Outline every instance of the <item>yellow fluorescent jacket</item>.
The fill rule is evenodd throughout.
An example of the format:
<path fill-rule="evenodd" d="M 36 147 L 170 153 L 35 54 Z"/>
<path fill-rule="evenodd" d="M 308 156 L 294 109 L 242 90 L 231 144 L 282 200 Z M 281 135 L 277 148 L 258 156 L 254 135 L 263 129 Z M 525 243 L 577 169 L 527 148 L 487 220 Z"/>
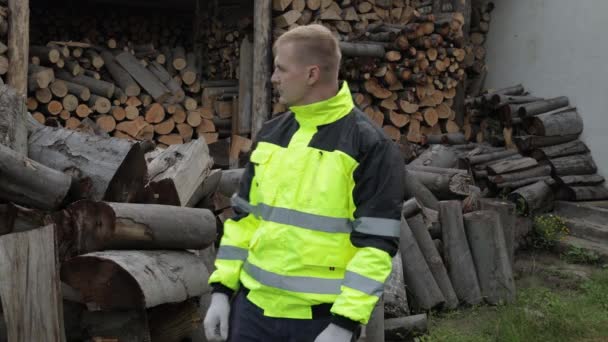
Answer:
<path fill-rule="evenodd" d="M 242 285 L 249 290 L 248 299 L 264 310 L 265 316 L 304 319 L 312 318 L 311 305 L 332 303 L 331 312 L 341 326 L 366 324 L 375 305 L 382 293 L 384 283 L 391 271 L 391 259 L 398 247 L 401 203 L 403 199 L 403 178 L 404 162 L 396 146 L 353 103 L 348 86 L 344 83 L 337 95 L 327 100 L 304 106 L 291 106 L 290 111 L 266 123 L 261 131 L 241 181 L 239 192 L 233 198 L 233 205 L 238 216 L 226 221 L 216 262 L 216 269 L 208 280 L 215 290 L 230 294 Z"/>

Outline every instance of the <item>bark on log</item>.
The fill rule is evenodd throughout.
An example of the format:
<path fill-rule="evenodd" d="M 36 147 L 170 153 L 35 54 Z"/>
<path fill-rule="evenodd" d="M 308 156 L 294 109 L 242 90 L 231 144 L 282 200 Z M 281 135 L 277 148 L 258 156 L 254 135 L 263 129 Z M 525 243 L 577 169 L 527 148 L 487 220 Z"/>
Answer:
<path fill-rule="evenodd" d="M 515 104 L 521 104 L 544 100 L 541 98 L 530 96 L 515 96 L 507 95 L 495 94 L 491 96 L 490 102 L 491 106 L 495 108 L 501 107 L 506 105 Z"/>
<path fill-rule="evenodd" d="M 524 136 L 514 137 L 514 141 L 517 146 L 519 151 L 523 153 L 528 152 L 536 148 L 540 148 L 550 146 L 566 143 L 574 140 L 578 138 L 580 134 L 572 134 L 574 135 L 551 136 Z"/>
<path fill-rule="evenodd" d="M 403 262 L 403 270 L 405 282 L 411 293 L 414 302 L 409 305 L 420 310 L 429 310 L 445 303 L 445 299 L 430 270 L 406 220 L 402 218 L 401 225 L 400 251 Z"/>
<path fill-rule="evenodd" d="M 565 197 L 560 198 L 562 199 L 573 201 L 595 201 L 608 199 L 608 189 L 603 185 L 597 185 L 593 186 L 567 186 L 559 191 L 565 191 Z"/>
<path fill-rule="evenodd" d="M 18 342 L 41 341 L 65 341 L 63 318 L 62 302 L 56 256 L 54 227 L 50 225 L 42 228 L 20 233 L 11 234 L 0 237 L 0 260 L 6 261 L 0 264 L 0 295 L 2 302 L 2 309 L 7 328 L 8 340 Z"/>
<path fill-rule="evenodd" d="M 431 173 L 443 174 L 452 175 L 457 174 L 466 175 L 468 174 L 467 170 L 461 169 L 451 168 L 447 168 L 428 166 L 424 166 L 412 165 L 410 164 L 406 166 L 406 169 L 414 171 L 430 172 Z"/>
<path fill-rule="evenodd" d="M 174 251 L 106 251 L 87 254 L 70 259 L 61 266 L 61 277 L 66 283 L 82 293 L 84 299 L 102 310 L 140 309 L 154 307 L 162 304 L 182 302 L 190 298 L 197 297 L 208 291 L 207 281 L 209 274 L 202 260 L 195 255 L 188 252 Z"/>
<path fill-rule="evenodd" d="M 458 162 L 458 157 L 456 153 L 453 149 L 448 146 L 438 145 L 433 145 L 415 159 L 415 160 L 408 164 L 408 166 L 429 166 L 447 168 L 453 168 L 457 166 Z"/>
<path fill-rule="evenodd" d="M 63 213 L 53 215 L 58 224 L 59 232 L 62 237 L 61 243 L 62 256 L 69 257 L 91 252 L 112 249 L 132 249 L 136 250 L 159 249 L 204 249 L 216 240 L 216 221 L 213 213 L 205 209 L 182 208 L 162 205 L 98 202 L 83 200 L 70 205 Z M 60 224 L 68 220 L 71 224 Z"/>
<path fill-rule="evenodd" d="M 140 147 L 139 143 L 123 139 L 102 137 L 79 133 L 66 129 L 32 125 L 29 129 L 30 133 L 29 142 L 29 154 L 32 159 L 51 168 L 62 171 L 72 176 L 76 194 L 80 197 L 95 200 L 104 200 L 119 202 L 128 202 L 136 200 L 143 189 L 143 184 L 147 171 L 144 154 Z"/>
<path fill-rule="evenodd" d="M 412 170 L 408 170 L 409 177 L 415 177 L 433 193 L 437 198 L 441 200 L 458 198 L 460 196 L 468 196 L 470 193 L 470 186 L 473 185 L 473 180 L 471 176 L 458 173 L 450 175 L 451 174 L 443 174 L 419 171 Z"/>
<path fill-rule="evenodd" d="M 439 208 L 439 203 L 437 199 L 433 193 L 419 180 L 415 176 L 410 176 L 408 171 L 406 169 L 404 179 L 404 186 L 405 198 L 415 198 L 419 200 L 425 207 L 430 208 L 436 210 Z"/>
<path fill-rule="evenodd" d="M 170 91 L 165 85 L 148 70 L 140 64 L 136 58 L 128 52 L 123 52 L 115 57 L 117 62 L 145 89 L 148 94 L 153 97 L 156 102 L 163 103 L 170 95 Z"/>
<path fill-rule="evenodd" d="M 502 229 L 502 231 L 511 268 L 513 267 L 514 263 L 515 241 L 515 224 L 516 220 L 515 205 L 511 202 L 498 199 L 486 198 L 481 198 L 479 202 L 481 210 L 490 210 L 498 213 Z"/>
<path fill-rule="evenodd" d="M 528 215 L 541 212 L 547 211 L 551 209 L 553 205 L 553 192 L 549 185 L 547 185 L 545 181 L 540 181 L 518 189 L 508 195 L 507 199 L 515 203 L 517 212 Z"/>
<path fill-rule="evenodd" d="M 56 79 L 58 79 L 78 84 L 85 87 L 89 89 L 91 93 L 108 98 L 112 98 L 114 94 L 115 88 L 116 88 L 114 84 L 109 82 L 82 75 L 74 76 L 67 72 L 63 70 L 59 71 L 56 71 L 55 74 Z"/>
<path fill-rule="evenodd" d="M 7 3 L 10 16 L 10 20 L 8 20 L 8 43 L 7 41 L 8 51 L 7 56 L 10 63 L 6 81 L 8 85 L 14 88 L 19 95 L 23 97 L 27 96 L 27 83 L 30 39 L 29 28 L 30 19 L 29 8 L 29 1 L 9 0 Z"/>
<path fill-rule="evenodd" d="M 201 325 L 203 320 L 197 304 L 197 298 L 180 303 L 162 305 L 148 310 L 148 316 L 151 339 L 153 341 L 187 341 L 193 332 Z"/>
<path fill-rule="evenodd" d="M 404 202 L 402 209 L 402 213 L 403 217 L 407 219 L 419 213 L 424 209 L 422 206 L 415 197 Z"/>
<path fill-rule="evenodd" d="M 604 177 L 597 175 L 572 175 L 570 176 L 566 176 L 556 177 L 559 183 L 571 186 L 598 185 L 605 181 Z"/>
<path fill-rule="evenodd" d="M 591 155 L 589 154 L 579 154 L 581 155 L 576 155 L 550 159 L 549 162 L 551 165 L 553 170 L 553 174 L 559 176 L 574 175 L 578 175 L 593 174 L 597 172 L 597 167 Z"/>
<path fill-rule="evenodd" d="M 458 201 L 442 201 L 440 204 L 440 210 L 439 214 L 442 232 L 442 240 L 444 244 L 444 258 L 446 267 L 454 289 L 460 301 L 470 305 L 475 305 L 480 303 L 482 299 L 474 263 L 466 236 L 464 228 L 461 203 Z"/>
<path fill-rule="evenodd" d="M 545 177 L 551 175 L 551 166 L 546 164 L 544 165 L 539 165 L 530 169 L 526 170 L 497 175 L 488 177 L 491 182 L 497 184 L 511 182 L 519 181 L 524 179 L 536 177 Z"/>
<path fill-rule="evenodd" d="M 115 60 L 114 56 L 108 51 L 102 51 L 101 54 L 107 70 L 111 74 L 112 78 L 125 93 L 129 97 L 133 96 L 137 96 L 141 93 L 141 89 L 134 79 L 130 76 L 128 72 L 119 65 Z"/>
<path fill-rule="evenodd" d="M 384 313 L 389 317 L 398 317 L 409 314 L 409 308 L 407 300 L 404 276 L 403 271 L 403 261 L 400 253 L 397 253 L 392 259 L 392 270 L 385 284 L 383 296 L 384 302 Z"/>
<path fill-rule="evenodd" d="M 80 320 L 81 329 L 85 331 L 87 336 L 99 338 L 93 342 L 147 342 L 151 341 L 148 319 L 146 310 L 141 309 L 139 310 L 117 311 L 106 312 L 102 311 L 84 311 Z M 106 339 L 99 336 L 110 336 Z"/>
<path fill-rule="evenodd" d="M 505 151 L 486 153 L 488 154 L 483 154 L 467 157 L 466 159 L 469 165 L 474 165 L 491 162 L 497 160 L 517 155 L 519 151 L 513 150 L 503 150 Z"/>
<path fill-rule="evenodd" d="M 528 117 L 541 114 L 549 111 L 569 105 L 569 101 L 567 97 L 564 96 L 525 104 L 519 107 L 518 112 L 519 116 L 524 117 Z"/>
<path fill-rule="evenodd" d="M 507 182 L 496 184 L 496 188 L 501 189 L 509 189 L 513 190 L 541 181 L 550 181 L 553 179 L 549 176 L 537 176 L 539 177 L 535 177 L 527 178 L 515 181 Z"/>
<path fill-rule="evenodd" d="M 0 179 L 0 199 L 14 202 L 18 204 L 35 208 L 51 210 L 57 208 L 62 204 L 70 189 L 71 184 L 71 180 L 70 176 L 41 164 L 5 146 L 0 144 L 0 173 L 2 176 Z"/>
<path fill-rule="evenodd" d="M 0 204 L 0 235 L 10 234 L 11 233 L 22 232 L 35 229 L 45 225 L 46 212 L 41 210 L 25 208 L 9 202 L 6 204 Z"/>
<path fill-rule="evenodd" d="M 494 175 L 503 174 L 507 173 L 526 169 L 534 167 L 538 165 L 536 159 L 528 157 L 519 158 L 519 159 L 500 161 L 492 164 L 487 167 L 488 173 L 490 175 Z"/>
<path fill-rule="evenodd" d="M 455 309 L 458 305 L 459 301 L 453 288 L 449 277 L 440 255 L 434 244 L 428 229 L 421 214 L 418 214 L 407 219 L 408 224 L 410 227 L 418 245 L 436 282 L 440 289 L 445 299 L 445 307 L 448 309 Z"/>
<path fill-rule="evenodd" d="M 583 122 L 581 116 L 575 111 L 568 111 L 555 114 L 543 114 L 536 116 L 532 119 L 527 131 L 533 135 L 550 136 L 579 135 L 583 129 Z"/>
<path fill-rule="evenodd" d="M 414 336 L 425 334 L 428 330 L 427 314 L 420 314 L 406 317 L 394 318 L 386 319 L 384 323 L 385 331 L 385 336 L 388 341 L 405 341 Z"/>
<path fill-rule="evenodd" d="M 28 137 L 27 130 L 27 110 L 25 104 L 24 98 L 16 92 L 16 90 L 6 85 L 0 85 L 0 144 L 14 150 L 22 155 L 27 156 L 27 141 Z"/>
<path fill-rule="evenodd" d="M 567 143 L 551 146 L 540 148 L 532 149 L 531 156 L 537 160 L 541 160 L 561 157 L 578 154 L 584 154 L 589 152 L 589 150 L 585 143 L 577 139 Z"/>
<path fill-rule="evenodd" d="M 184 206 L 193 201 L 198 202 L 200 199 L 192 199 L 196 191 L 202 184 L 204 180 L 208 175 L 213 164 L 213 161 L 209 155 L 209 150 L 204 140 L 197 139 L 189 143 L 171 146 L 164 151 L 149 164 L 149 182 L 146 187 L 146 203 L 153 203 L 180 206 Z"/>
<path fill-rule="evenodd" d="M 502 229 L 500 217 L 497 212 L 486 210 L 473 212 L 463 215 L 468 240 L 470 244 L 482 295 L 487 303 L 494 305 L 514 302 L 515 298 L 515 287 L 511 265 Z"/>

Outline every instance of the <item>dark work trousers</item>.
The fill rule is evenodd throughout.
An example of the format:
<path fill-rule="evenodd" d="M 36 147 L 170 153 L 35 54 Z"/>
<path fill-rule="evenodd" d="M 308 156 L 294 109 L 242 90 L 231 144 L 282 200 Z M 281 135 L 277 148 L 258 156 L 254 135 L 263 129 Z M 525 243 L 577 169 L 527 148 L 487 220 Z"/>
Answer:
<path fill-rule="evenodd" d="M 246 297 L 246 293 L 240 291 L 234 300 L 231 307 L 228 342 L 314 342 L 315 338 L 329 325 L 331 317 L 327 309 L 327 314 L 311 319 L 295 319 L 267 317 L 263 315 L 263 310 L 251 302 Z"/>

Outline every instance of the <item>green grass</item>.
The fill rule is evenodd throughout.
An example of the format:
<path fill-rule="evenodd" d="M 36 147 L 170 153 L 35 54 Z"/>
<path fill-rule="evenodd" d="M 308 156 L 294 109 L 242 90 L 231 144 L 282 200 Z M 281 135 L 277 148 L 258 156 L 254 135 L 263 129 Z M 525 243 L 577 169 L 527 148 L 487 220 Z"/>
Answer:
<path fill-rule="evenodd" d="M 514 304 L 501 307 L 476 307 L 431 318 L 430 335 L 419 338 L 422 342 L 439 341 L 461 342 L 501 341 L 608 341 L 608 270 L 604 269 L 596 272 L 587 280 L 581 282 L 574 288 L 566 290 L 556 290 L 542 284 L 520 289 L 517 300 Z"/>

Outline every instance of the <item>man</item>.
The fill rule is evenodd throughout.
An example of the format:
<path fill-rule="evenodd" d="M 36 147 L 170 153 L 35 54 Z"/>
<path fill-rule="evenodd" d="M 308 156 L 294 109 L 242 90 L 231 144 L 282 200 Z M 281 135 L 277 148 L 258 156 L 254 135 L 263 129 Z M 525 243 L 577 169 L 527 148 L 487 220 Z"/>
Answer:
<path fill-rule="evenodd" d="M 237 217 L 226 221 L 216 261 L 216 268 L 209 281 L 213 288 L 211 303 L 204 322 L 207 338 L 212 341 L 227 340 L 240 342 L 255 341 L 350 342 L 361 324 L 366 324 L 376 303 L 383 292 L 383 285 L 391 271 L 391 257 L 397 252 L 403 191 L 404 163 L 396 146 L 354 105 L 347 83 L 339 84 L 338 75 L 341 56 L 338 43 L 329 30 L 319 24 L 296 28 L 282 35 L 274 45 L 275 69 L 271 79 L 280 96 L 280 101 L 288 106 L 290 111 L 266 123 L 261 131 L 237 193 L 232 199 Z M 236 293 L 231 309 L 228 301 Z"/>

